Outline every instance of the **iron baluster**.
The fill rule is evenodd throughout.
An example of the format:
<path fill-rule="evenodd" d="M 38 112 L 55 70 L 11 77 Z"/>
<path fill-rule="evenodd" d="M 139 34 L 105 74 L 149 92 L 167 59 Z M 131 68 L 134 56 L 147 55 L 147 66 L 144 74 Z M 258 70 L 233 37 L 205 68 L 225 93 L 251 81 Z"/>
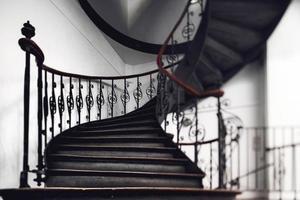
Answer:
<path fill-rule="evenodd" d="M 114 85 L 114 79 L 112 79 L 111 92 L 108 96 L 108 103 L 110 107 L 110 112 L 111 110 L 110 116 L 113 117 L 114 113 L 113 114 L 114 110 L 114 104 L 117 103 L 117 96 L 115 92 L 115 89 L 116 85 Z"/>
<path fill-rule="evenodd" d="M 113 98 L 114 94 L 114 80 L 112 80 L 112 86 L 111 99 L 111 117 L 113 117 L 113 113 L 114 109 L 113 111 L 114 105 L 114 96 Z"/>
<path fill-rule="evenodd" d="M 136 108 L 138 109 L 140 105 L 140 100 L 141 100 L 143 96 L 141 88 L 142 84 L 139 80 L 139 77 L 137 77 L 137 88 L 134 90 L 133 95 L 135 99 L 136 103 Z"/>
<path fill-rule="evenodd" d="M 195 136 L 195 142 L 196 140 L 195 145 L 194 158 L 195 158 L 194 160 L 196 165 L 198 165 L 198 142 L 197 144 L 198 140 L 198 105 L 197 107 L 198 102 L 196 99 L 195 104 L 195 128 L 196 129 Z"/>
<path fill-rule="evenodd" d="M 48 86 L 47 75 L 47 71 L 44 71 L 45 86 L 44 87 L 44 98 L 43 100 L 44 104 L 43 102 L 44 110 L 44 128 L 43 132 L 44 136 L 44 143 L 46 149 L 47 141 L 47 124 L 48 120 L 47 120 L 49 112 L 48 103 Z"/>
<path fill-rule="evenodd" d="M 219 147 L 219 188 L 224 188 L 226 187 L 224 183 L 224 177 L 226 169 L 226 164 L 225 145 L 225 133 L 223 120 L 221 110 L 221 106 L 220 97 L 217 98 L 218 104 L 217 116 L 218 118 L 218 129 Z"/>
<path fill-rule="evenodd" d="M 213 160 L 212 157 L 213 159 L 213 154 L 212 143 L 210 143 L 210 170 L 209 168 L 210 172 L 210 189 L 212 189 L 212 178 L 213 180 L 212 176 L 213 168 L 212 162 Z"/>
<path fill-rule="evenodd" d="M 179 121 L 180 109 L 180 98 L 179 89 L 180 88 L 176 87 L 176 105 L 177 103 L 176 108 L 177 108 L 176 111 L 176 122 L 177 120 L 176 127 L 177 141 L 177 145 L 179 143 L 180 133 L 180 125 Z"/>
<path fill-rule="evenodd" d="M 88 121 L 90 122 L 91 118 L 90 120 L 91 116 L 91 108 L 93 107 L 94 103 L 93 95 L 92 92 L 93 84 L 91 84 L 91 80 L 89 80 L 88 83 L 88 95 L 86 97 L 86 102 L 88 115 L 87 116 Z"/>
<path fill-rule="evenodd" d="M 77 124 L 80 124 L 81 122 L 81 109 L 83 108 L 83 104 L 82 91 L 81 91 L 83 87 L 81 83 L 81 79 L 79 78 L 78 86 L 79 92 L 78 90 L 78 95 L 76 97 L 76 104 L 78 115 L 78 119 Z"/>
<path fill-rule="evenodd" d="M 50 130 L 52 134 L 51 134 L 53 139 L 54 137 L 54 133 L 55 129 L 54 127 L 55 115 L 57 110 L 56 105 L 56 101 L 55 90 L 56 86 L 55 77 L 53 73 L 52 74 L 52 92 L 51 96 L 49 100 L 50 111 L 51 117 L 51 126 Z"/>
<path fill-rule="evenodd" d="M 154 81 L 156 81 L 152 78 L 152 74 L 150 74 L 150 84 L 148 88 L 146 89 L 146 93 L 149 99 L 152 99 L 154 94 L 155 94 L 156 90 L 154 86 Z"/>
<path fill-rule="evenodd" d="M 67 97 L 67 106 L 68 110 L 69 118 L 67 122 L 69 124 L 69 128 L 71 128 L 72 124 L 71 119 L 72 121 L 72 111 L 74 108 L 74 102 L 73 91 L 72 91 L 74 87 L 74 85 L 72 83 L 72 77 L 69 77 L 69 95 Z"/>
<path fill-rule="evenodd" d="M 58 107 L 59 111 L 60 121 L 59 125 L 58 125 L 60 129 L 60 134 L 62 131 L 63 127 L 62 125 L 63 113 L 65 110 L 64 97 L 63 88 L 64 90 L 63 76 L 60 76 L 60 96 L 58 98 Z"/>
<path fill-rule="evenodd" d="M 123 114 L 126 114 L 126 108 L 128 101 L 129 103 L 130 98 L 129 93 L 127 87 L 127 82 L 125 77 L 124 82 L 124 88 L 123 92 L 120 97 L 121 100 L 123 104 Z"/>
<path fill-rule="evenodd" d="M 104 87 L 104 85 L 102 85 L 102 79 L 100 79 L 99 92 L 98 96 L 97 94 L 97 98 L 98 114 L 98 119 L 101 120 L 102 112 L 102 107 L 104 104 L 105 103 L 104 98 L 103 91 L 102 91 Z"/>

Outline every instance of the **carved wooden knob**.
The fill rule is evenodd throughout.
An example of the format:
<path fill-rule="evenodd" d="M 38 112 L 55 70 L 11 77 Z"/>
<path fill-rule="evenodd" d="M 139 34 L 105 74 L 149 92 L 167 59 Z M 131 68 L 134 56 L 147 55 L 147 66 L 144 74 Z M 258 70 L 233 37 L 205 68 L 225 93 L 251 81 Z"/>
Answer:
<path fill-rule="evenodd" d="M 31 39 L 34 35 L 35 37 L 35 27 L 31 25 L 29 21 L 27 21 L 27 22 L 23 24 L 23 28 L 21 29 L 22 35 L 24 35 L 26 38 Z"/>

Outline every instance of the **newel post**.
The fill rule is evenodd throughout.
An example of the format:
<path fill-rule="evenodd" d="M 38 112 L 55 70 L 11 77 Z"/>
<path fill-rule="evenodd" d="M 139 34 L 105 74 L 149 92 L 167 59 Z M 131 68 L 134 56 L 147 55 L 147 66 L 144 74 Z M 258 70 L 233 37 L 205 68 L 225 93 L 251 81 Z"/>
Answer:
<path fill-rule="evenodd" d="M 28 183 L 28 176 L 29 168 L 28 159 L 29 139 L 29 115 L 30 95 L 30 52 L 26 50 L 25 57 L 25 65 L 24 86 L 24 121 L 23 150 L 23 168 L 20 177 L 20 187 L 30 187 Z M 35 28 L 27 21 L 28 22 L 24 24 L 22 30 L 21 28 L 22 35 L 24 35 L 27 39 L 31 39 L 35 34 Z"/>

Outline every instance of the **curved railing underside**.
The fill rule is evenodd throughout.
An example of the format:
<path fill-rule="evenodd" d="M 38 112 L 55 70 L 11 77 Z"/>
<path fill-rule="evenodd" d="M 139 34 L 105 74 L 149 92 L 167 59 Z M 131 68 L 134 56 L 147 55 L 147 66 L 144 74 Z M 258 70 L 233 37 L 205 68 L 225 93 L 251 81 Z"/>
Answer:
<path fill-rule="evenodd" d="M 81 6 L 88 16 L 101 31 L 102 31 L 108 36 L 119 43 L 127 47 L 143 52 L 153 54 L 157 54 L 159 51 L 162 45 L 160 44 L 155 44 L 142 41 L 132 38 L 117 30 L 104 20 L 93 8 L 87 0 L 79 0 L 79 2 Z M 189 45 L 189 42 L 184 42 L 186 43 L 182 43 L 174 45 L 167 45 L 165 48 L 164 54 L 174 54 L 172 53 L 180 54 L 186 52 L 187 49 Z"/>

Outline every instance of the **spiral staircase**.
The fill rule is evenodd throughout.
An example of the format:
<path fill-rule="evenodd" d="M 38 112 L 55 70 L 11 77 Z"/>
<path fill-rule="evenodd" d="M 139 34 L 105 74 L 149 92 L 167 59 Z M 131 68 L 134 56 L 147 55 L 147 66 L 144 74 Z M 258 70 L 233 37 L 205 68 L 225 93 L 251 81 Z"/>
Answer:
<path fill-rule="evenodd" d="M 0 195 L 5 199 L 48 199 L 140 199 L 234 199 L 239 192 L 231 190 L 219 189 L 215 190 L 205 189 L 202 179 L 206 175 L 199 167 L 187 157 L 173 141 L 173 135 L 165 132 L 161 127 L 157 119 L 157 103 L 158 99 L 155 97 L 140 108 L 137 102 L 137 109 L 122 116 L 99 120 L 80 124 L 61 132 L 45 145 L 44 155 L 39 166 L 37 181 L 45 184 L 44 188 L 32 188 L 24 187 L 16 189 L 8 189 L 0 190 Z M 178 81 L 178 83 L 190 97 L 201 98 L 212 95 L 209 91 L 220 88 L 222 84 L 228 80 L 247 64 L 257 58 L 265 46 L 266 41 L 274 30 L 291 1 L 286 0 L 210 0 L 206 4 L 204 16 L 196 34 L 186 51 L 186 55 L 172 74 L 161 68 L 162 72 L 171 77 L 169 81 Z M 38 67 L 42 68 L 44 59 L 43 54 L 35 43 L 25 33 L 26 39 L 19 42 L 23 50 L 36 56 Z M 55 71 L 47 69 L 49 74 Z M 41 170 L 44 174 L 42 179 Z"/>

